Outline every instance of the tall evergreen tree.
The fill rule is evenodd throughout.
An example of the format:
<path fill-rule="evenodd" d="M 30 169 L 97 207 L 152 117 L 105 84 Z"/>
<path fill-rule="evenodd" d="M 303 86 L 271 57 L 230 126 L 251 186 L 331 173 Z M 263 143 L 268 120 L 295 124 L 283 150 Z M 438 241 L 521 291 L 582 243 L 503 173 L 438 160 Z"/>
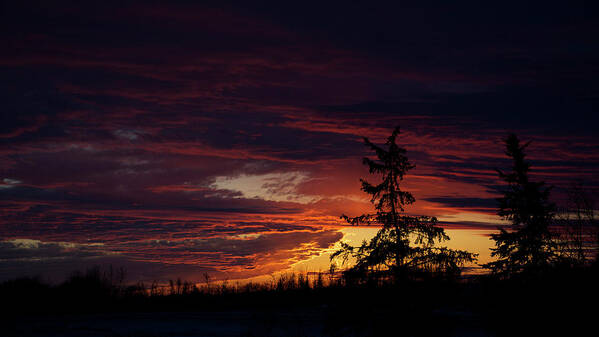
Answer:
<path fill-rule="evenodd" d="M 382 180 L 377 184 L 373 184 L 361 178 L 361 189 L 369 195 L 376 211 L 374 214 L 366 214 L 355 217 L 341 216 L 351 225 L 377 224 L 382 227 L 369 242 L 365 241 L 357 248 L 342 242 L 342 248 L 331 255 L 331 260 L 342 258 L 344 264 L 352 257 L 357 263 L 349 270 L 363 275 L 373 271 L 405 276 L 415 272 L 429 272 L 459 274 L 464 263 L 474 261 L 476 255 L 465 251 L 434 246 L 438 243 L 449 239 L 443 228 L 437 226 L 437 218 L 427 216 L 413 216 L 405 214 L 405 207 L 414 203 L 415 199 L 411 193 L 401 189 L 400 184 L 407 172 L 414 167 L 407 158 L 405 149 L 397 145 L 396 140 L 401 131 L 396 127 L 383 148 L 364 138 L 365 145 L 376 154 L 376 159 L 364 158 L 363 163 L 367 165 L 371 174 L 381 175 Z"/>
<path fill-rule="evenodd" d="M 555 205 L 549 201 L 550 188 L 546 187 L 543 182 L 534 182 L 529 179 L 530 164 L 525 160 L 526 156 L 524 152 L 529 143 L 521 145 L 517 135 L 511 134 L 505 139 L 506 155 L 512 159 L 513 164 L 511 173 L 507 173 L 497 170 L 501 179 L 507 183 L 503 197 L 498 198 L 499 206 L 497 214 L 512 223 L 508 229 L 499 228 L 499 233 L 492 235 L 492 239 L 495 240 L 496 248 L 492 249 L 492 255 L 498 259 L 483 266 L 498 274 L 511 275 L 525 271 L 532 271 L 545 268 L 557 259 L 556 248 L 549 227 L 554 215 Z"/>

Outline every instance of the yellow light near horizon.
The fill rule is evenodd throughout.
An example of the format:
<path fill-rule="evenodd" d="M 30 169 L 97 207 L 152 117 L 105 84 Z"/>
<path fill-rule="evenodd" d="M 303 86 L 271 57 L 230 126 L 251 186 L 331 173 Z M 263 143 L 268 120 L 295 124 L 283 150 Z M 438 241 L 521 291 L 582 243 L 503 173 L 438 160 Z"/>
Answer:
<path fill-rule="evenodd" d="M 490 240 L 489 234 L 493 233 L 497 230 L 491 229 L 445 229 L 451 239 L 440 244 L 439 246 L 445 246 L 452 249 L 458 249 L 467 251 L 478 254 L 478 262 L 468 264 L 464 267 L 471 267 L 478 268 L 480 264 L 488 263 L 492 260 L 490 250 L 494 245 L 492 240 Z M 323 251 L 321 255 L 299 262 L 292 266 L 291 270 L 298 272 L 309 272 L 328 271 L 330 267 L 330 255 L 341 246 L 337 243 L 334 248 Z M 374 227 L 347 227 L 340 229 L 344 235 L 341 241 L 343 241 L 353 246 L 359 246 L 364 240 L 368 241 L 376 234 L 379 228 Z"/>
<path fill-rule="evenodd" d="M 275 273 L 247 278 L 237 279 L 234 281 L 243 284 L 250 282 L 267 283 L 275 280 L 278 275 L 293 273 L 328 272 L 331 264 L 330 259 L 331 254 L 340 247 L 341 240 L 353 246 L 359 246 L 364 240 L 368 241 L 376 234 L 379 229 L 376 225 L 371 227 L 344 227 L 339 230 L 343 233 L 343 238 L 331 248 L 322 250 L 321 254 L 296 263 L 289 268 Z M 454 249 L 464 250 L 478 254 L 478 261 L 464 266 L 469 268 L 464 274 L 478 274 L 485 271 L 479 265 L 492 261 L 491 250 L 495 245 L 488 235 L 497 231 L 494 229 L 462 229 L 446 229 L 446 234 L 450 236 L 450 241 L 446 241 L 439 245 Z M 341 267 L 344 268 L 349 267 L 346 265 Z M 336 265 L 340 265 L 339 261 Z"/>

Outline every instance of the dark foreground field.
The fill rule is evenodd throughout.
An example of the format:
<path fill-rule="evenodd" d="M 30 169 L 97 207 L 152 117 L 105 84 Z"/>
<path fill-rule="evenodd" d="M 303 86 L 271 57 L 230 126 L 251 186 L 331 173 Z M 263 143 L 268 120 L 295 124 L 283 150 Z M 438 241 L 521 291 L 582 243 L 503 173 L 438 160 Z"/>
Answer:
<path fill-rule="evenodd" d="M 267 286 L 224 286 L 215 284 L 209 289 L 185 288 L 183 284 L 152 294 L 129 288 L 94 282 L 84 277 L 62 286 L 49 286 L 35 280 L 20 280 L 1 284 L 3 311 L 2 336 L 9 336 L 593 336 L 597 334 L 598 302 L 598 281 L 596 268 L 581 269 L 546 273 L 531 277 L 502 280 L 485 277 L 460 282 L 434 279 L 403 281 L 396 284 L 347 284 L 343 282 L 320 284 L 303 280 L 295 276 Z"/>
<path fill-rule="evenodd" d="M 332 313 L 326 308 L 310 308 L 288 309 L 277 310 L 259 310 L 191 312 L 143 312 L 72 315 L 50 315 L 22 317 L 14 322 L 8 336 L 360 336 L 387 335 L 382 326 L 376 327 L 375 324 L 386 324 L 381 321 L 374 321 L 370 318 L 359 323 L 332 317 Z M 424 335 L 459 336 L 491 336 L 495 334 L 479 323 L 480 318 L 468 312 L 440 310 L 430 314 L 430 326 L 423 326 L 419 328 Z M 390 335 L 403 335 L 393 333 L 389 330 Z M 441 322 L 444 326 L 435 326 Z M 338 325 L 333 324 L 336 318 Z"/>

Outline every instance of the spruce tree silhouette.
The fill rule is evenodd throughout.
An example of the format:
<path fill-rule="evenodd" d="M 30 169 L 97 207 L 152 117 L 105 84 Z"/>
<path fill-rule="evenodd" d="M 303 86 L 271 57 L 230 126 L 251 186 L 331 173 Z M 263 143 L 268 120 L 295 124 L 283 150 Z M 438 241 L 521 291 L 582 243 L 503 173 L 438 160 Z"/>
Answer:
<path fill-rule="evenodd" d="M 401 131 L 398 126 L 387 139 L 386 148 L 380 147 L 371 142 L 368 138 L 364 138 L 365 144 L 376 154 L 376 159 L 364 158 L 363 163 L 368 166 L 370 174 L 382 174 L 382 182 L 373 184 L 361 178 L 361 189 L 371 196 L 371 200 L 376 210 L 376 214 L 364 214 L 356 217 L 340 216 L 352 225 L 377 224 L 383 226 L 369 242 L 364 241 L 358 248 L 342 242 L 342 248 L 331 255 L 331 261 L 341 257 L 344 265 L 352 256 L 356 260 L 355 265 L 347 271 L 364 276 L 375 274 L 390 275 L 401 278 L 421 272 L 431 273 L 431 272 L 454 276 L 460 273 L 464 263 L 475 261 L 476 254 L 444 247 L 435 247 L 435 244 L 450 239 L 443 229 L 437 225 L 437 218 L 427 216 L 410 216 L 405 213 L 405 206 L 415 203 L 415 199 L 411 193 L 401 189 L 399 185 L 408 171 L 414 167 L 405 155 L 406 150 L 397 145 L 396 140 Z"/>
<path fill-rule="evenodd" d="M 500 176 L 507 184 L 503 197 L 497 199 L 499 203 L 498 215 L 512 223 L 509 229 L 499 228 L 499 233 L 491 235 L 496 245 L 492 250 L 492 256 L 498 257 L 498 259 L 482 266 L 496 274 L 508 276 L 523 272 L 539 271 L 547 267 L 558 258 L 555 242 L 549 228 L 554 215 L 555 205 L 549 201 L 550 188 L 544 186 L 544 182 L 531 182 L 528 176 L 530 165 L 526 160 L 524 151 L 530 142 L 520 146 L 520 141 L 516 135 L 511 134 L 505 139 L 506 155 L 512 158 L 513 165 L 512 172 L 508 173 L 497 170 Z"/>

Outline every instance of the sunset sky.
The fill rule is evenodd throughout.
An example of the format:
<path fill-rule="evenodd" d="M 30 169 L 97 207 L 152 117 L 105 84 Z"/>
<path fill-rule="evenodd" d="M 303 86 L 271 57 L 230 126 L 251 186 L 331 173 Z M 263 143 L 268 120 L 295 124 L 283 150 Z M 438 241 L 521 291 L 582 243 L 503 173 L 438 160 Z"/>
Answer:
<path fill-rule="evenodd" d="M 590 190 L 599 190 L 599 139 L 597 135 L 599 96 L 599 25 L 597 9 L 571 1 L 539 5 L 474 2 L 410 2 L 406 5 L 368 2 L 306 2 L 84 1 L 3 1 L 0 7 L 0 280 L 35 274 L 57 281 L 74 270 L 110 264 L 127 268 L 130 280 L 200 279 L 205 272 L 216 278 L 248 278 L 287 270 L 292 267 L 326 268 L 327 253 L 343 239 L 356 243 L 375 229 L 342 228 L 339 214 L 357 215 L 369 210 L 368 196 L 360 191 L 359 178 L 370 178 L 360 159 L 368 154 L 362 136 L 381 143 L 397 124 L 403 130 L 398 142 L 416 166 L 403 182 L 418 200 L 407 212 L 436 216 L 463 247 L 485 245 L 487 232 L 502 224 L 494 213 L 500 184 L 495 168 L 510 168 L 501 140 L 511 131 L 532 142 L 528 149 L 534 177 L 554 186 L 553 200 L 563 202 L 565 187 L 580 181 Z"/>

